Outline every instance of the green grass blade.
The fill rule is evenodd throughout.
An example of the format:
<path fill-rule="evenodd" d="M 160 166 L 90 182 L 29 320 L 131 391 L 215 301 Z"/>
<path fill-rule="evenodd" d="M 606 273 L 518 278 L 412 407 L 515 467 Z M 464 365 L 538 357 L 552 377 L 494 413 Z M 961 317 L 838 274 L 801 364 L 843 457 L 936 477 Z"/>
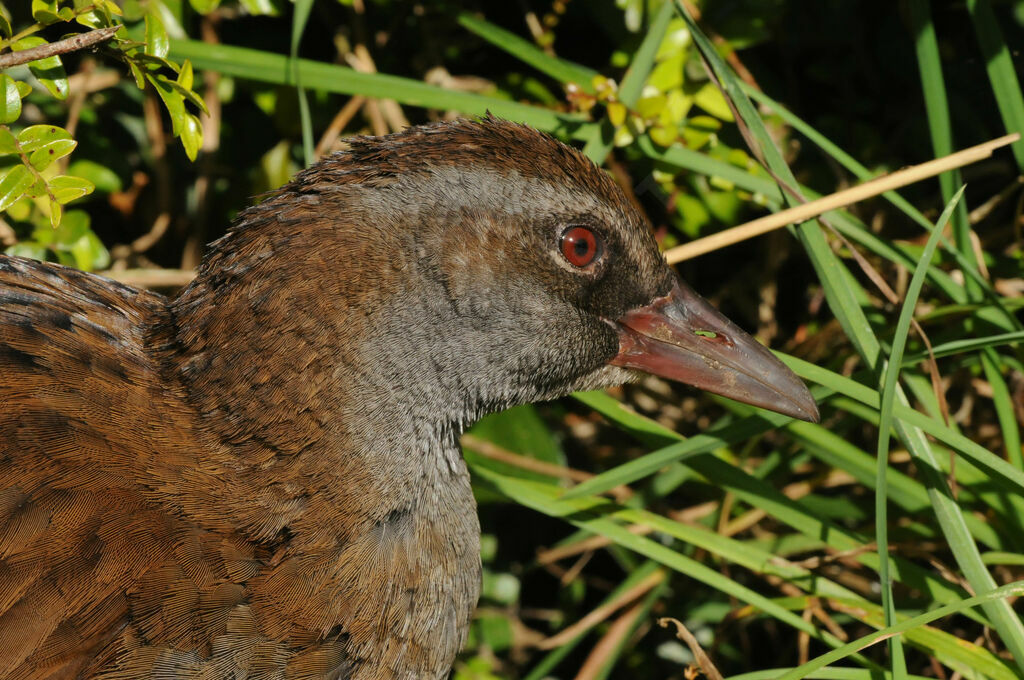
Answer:
<path fill-rule="evenodd" d="M 887 638 L 930 623 L 946 616 L 962 612 L 969 608 L 1001 601 L 1024 594 L 1024 582 L 1018 581 L 990 591 L 983 595 L 973 597 L 956 604 L 947 605 L 904 621 L 900 623 L 877 631 L 818 657 L 799 667 L 780 675 L 777 680 L 800 680 L 807 677 L 813 672 Z"/>
<path fill-rule="evenodd" d="M 561 113 L 539 107 L 477 94 L 444 89 L 411 79 L 385 74 L 360 73 L 346 67 L 298 58 L 295 65 L 305 88 L 341 94 L 360 94 L 373 98 L 391 98 L 403 104 L 444 110 L 453 109 L 473 115 L 482 115 L 489 110 L 498 116 L 525 123 L 549 132 L 558 132 L 568 135 L 585 133 L 586 118 L 578 115 Z M 288 57 L 254 49 L 224 45 L 213 45 L 197 41 L 171 39 L 170 53 L 175 60 L 190 59 L 196 68 L 213 70 L 231 76 L 278 84 L 292 84 Z"/>
<path fill-rule="evenodd" d="M 1024 98 L 1011 55 L 992 9 L 990 0 L 967 0 L 967 5 L 986 64 L 986 68 L 994 95 L 1007 133 L 1024 132 Z M 1024 173 L 1024 138 L 1015 142 L 1011 147 L 1019 169 Z"/>
<path fill-rule="evenodd" d="M 966 338 L 939 344 L 933 346 L 933 353 L 936 358 L 975 351 L 988 347 L 994 347 L 1006 345 L 1015 345 L 1024 341 L 1024 330 L 977 338 Z M 904 366 L 911 365 L 923 360 L 928 357 L 928 352 L 922 352 L 904 358 Z"/>
<path fill-rule="evenodd" d="M 965 577 L 977 593 L 987 593 L 996 587 L 995 581 L 981 560 L 979 551 L 944 477 L 938 474 L 938 463 L 922 429 L 908 420 L 900 418 L 895 425 L 899 437 L 916 460 L 927 487 L 934 511 L 944 535 Z M 831 250 L 817 221 L 808 221 L 796 230 L 821 282 L 829 305 L 851 342 L 869 367 L 878 371 L 881 347 L 857 301 L 857 283 Z M 772 171 L 784 181 L 796 186 L 793 176 L 753 107 L 740 88 L 735 77 L 679 1 L 675 0 L 678 11 L 684 18 L 698 47 L 720 82 L 724 93 L 733 103 L 739 116 L 749 128 Z M 1024 623 L 1003 599 L 985 602 L 984 608 L 996 629 L 1020 666 L 1024 669 Z M 902 390 L 897 390 L 899 405 L 909 407 L 909 402 Z"/>
<path fill-rule="evenodd" d="M 889 565 L 888 514 L 888 493 L 887 478 L 889 454 L 889 443 L 897 385 L 908 333 L 918 298 L 922 288 L 929 263 L 945 227 L 963 192 L 962 187 L 948 205 L 930 235 L 908 289 L 897 324 L 888 363 L 882 378 L 882 393 L 877 454 L 877 470 L 875 494 L 876 526 L 876 538 L 880 563 L 880 578 L 885 624 L 890 627 L 895 621 L 895 609 Z M 907 673 L 901 638 L 895 636 L 889 640 L 894 679 L 900 680 L 906 677 Z"/>
<path fill-rule="evenodd" d="M 665 2 L 661 7 L 651 24 L 626 73 L 621 82 L 618 93 L 619 101 L 631 109 L 636 105 L 645 83 L 653 67 L 656 55 L 673 14 L 672 3 Z M 614 129 L 610 121 L 605 118 L 584 147 L 582 152 L 598 165 L 602 164 L 613 146 Z"/>
<path fill-rule="evenodd" d="M 518 503 L 550 516 L 562 518 L 576 526 L 603 536 L 624 547 L 762 610 L 774 618 L 835 647 L 840 642 L 828 633 L 817 630 L 813 625 L 760 594 L 724 576 L 718 572 L 651 539 L 631 533 L 620 523 L 586 510 L 595 506 L 590 498 L 566 502 L 555 498 L 560 491 L 557 487 L 502 476 L 482 468 L 474 471 L 501 492 Z"/>
<path fill-rule="evenodd" d="M 513 33 L 486 21 L 470 13 L 461 13 L 458 17 L 458 23 L 468 30 L 518 59 L 562 84 L 574 83 L 587 93 L 594 94 L 592 80 L 599 72 L 584 66 L 551 56 L 532 43 Z"/>
<path fill-rule="evenodd" d="M 311 118 L 307 96 L 305 91 L 301 84 L 301 76 L 299 72 L 297 60 L 299 47 L 313 4 L 313 0 L 295 0 L 290 48 L 290 56 L 292 67 L 293 83 L 296 88 L 299 107 L 302 136 L 304 159 L 307 167 L 313 163 L 314 157 L 313 135 Z"/>

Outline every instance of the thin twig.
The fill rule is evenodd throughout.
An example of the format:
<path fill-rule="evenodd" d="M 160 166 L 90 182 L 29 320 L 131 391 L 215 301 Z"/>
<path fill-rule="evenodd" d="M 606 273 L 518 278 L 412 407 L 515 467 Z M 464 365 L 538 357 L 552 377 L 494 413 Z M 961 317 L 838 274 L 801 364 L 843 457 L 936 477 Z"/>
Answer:
<path fill-rule="evenodd" d="M 322 157 L 333 148 L 341 133 L 365 102 L 365 98 L 361 95 L 353 95 L 335 116 L 323 134 L 315 149 L 314 156 L 318 159 Z"/>
<path fill-rule="evenodd" d="M 615 652 L 626 639 L 645 609 L 645 602 L 639 601 L 610 625 L 608 629 L 595 646 L 575 676 L 574 680 L 593 680 L 601 676 L 601 671 Z"/>
<path fill-rule="evenodd" d="M 575 623 L 565 628 L 557 634 L 542 641 L 537 644 L 538 649 L 547 650 L 554 649 L 569 642 L 578 636 L 612 615 L 615 611 L 639 598 L 664 581 L 666 573 L 658 569 L 635 585 L 622 593 L 617 597 L 605 604 L 596 608 Z"/>
<path fill-rule="evenodd" d="M 112 38 L 122 26 L 118 25 L 82 33 L 63 40 L 15 52 L 11 52 L 0 55 L 0 70 L 54 56 L 81 50 Z"/>
<path fill-rule="evenodd" d="M 993 151 L 1016 141 L 1021 137 L 1017 132 L 952 154 L 864 182 L 848 189 L 747 223 L 665 251 L 665 256 L 670 265 L 707 253 L 788 225 L 802 222 L 823 214 L 942 173 L 990 157 Z"/>

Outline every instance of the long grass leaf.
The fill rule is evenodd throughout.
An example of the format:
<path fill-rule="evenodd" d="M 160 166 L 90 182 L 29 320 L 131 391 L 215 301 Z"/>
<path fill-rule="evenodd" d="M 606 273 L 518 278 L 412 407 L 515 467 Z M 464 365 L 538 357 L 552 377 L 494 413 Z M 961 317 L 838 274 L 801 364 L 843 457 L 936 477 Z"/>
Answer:
<path fill-rule="evenodd" d="M 407 78 L 380 73 L 361 73 L 347 67 L 299 58 L 295 66 L 305 88 L 341 94 L 359 94 L 373 98 L 390 98 L 404 104 L 446 110 L 453 109 L 469 114 L 482 115 L 489 110 L 498 116 L 525 123 L 549 132 L 558 132 L 568 135 L 583 134 L 580 129 L 588 124 L 584 117 L 479 94 L 445 89 Z M 264 51 L 228 45 L 213 45 L 199 41 L 171 39 L 170 54 L 177 60 L 190 59 L 197 68 L 213 70 L 231 76 L 278 84 L 292 83 L 288 57 Z"/>
<path fill-rule="evenodd" d="M 915 459 L 927 486 L 935 515 L 958 564 L 976 593 L 985 593 L 997 587 L 995 581 L 981 560 L 979 551 L 945 479 L 937 472 L 938 464 L 922 429 L 908 420 L 900 418 L 895 425 L 898 435 Z M 857 301 L 855 281 L 829 247 L 817 221 L 808 221 L 796 230 L 821 282 L 830 307 L 857 351 L 869 367 L 878 371 L 881 347 Z M 679 0 L 674 0 L 678 11 L 687 23 L 696 45 L 720 83 L 725 95 L 735 106 L 738 116 L 750 130 L 770 169 L 780 178 L 792 186 L 796 185 L 792 174 L 750 102 L 737 84 L 738 80 L 725 64 L 713 46 L 686 11 Z M 996 599 L 985 603 L 984 608 L 996 629 L 1022 669 L 1024 669 L 1024 624 L 1006 601 Z M 909 401 L 901 389 L 897 394 L 900 405 L 909 407 Z M 789 201 L 796 202 L 796 198 L 786 197 Z"/>
<path fill-rule="evenodd" d="M 989 0 L 967 0 L 967 5 L 986 64 L 986 68 L 993 93 L 1007 132 L 1024 131 L 1024 99 L 1011 54 L 1005 41 Z M 1019 169 L 1024 173 L 1024 139 L 1015 142 L 1011 147 Z"/>
<path fill-rule="evenodd" d="M 895 609 L 889 565 L 888 514 L 888 491 L 887 480 L 890 432 L 893 420 L 893 408 L 896 398 L 896 388 L 907 338 L 915 307 L 924 282 L 929 263 L 945 227 L 963 192 L 962 187 L 944 210 L 928 240 L 906 293 L 894 336 L 888 363 L 883 372 L 877 456 L 878 464 L 875 490 L 876 540 L 880 564 L 880 578 L 885 624 L 890 627 L 895 621 Z M 894 637 L 889 640 L 894 679 L 902 680 L 907 674 L 902 643 L 899 637 Z"/>
<path fill-rule="evenodd" d="M 292 21 L 292 29 L 290 47 L 290 56 L 292 67 L 293 83 L 295 87 L 299 106 L 304 158 L 307 167 L 314 162 L 313 130 L 307 95 L 301 83 L 301 76 L 297 66 L 298 49 L 313 5 L 313 0 L 295 0 Z"/>
<path fill-rule="evenodd" d="M 593 94 L 594 90 L 592 80 L 599 72 L 587 67 L 549 55 L 532 43 L 511 32 L 465 11 L 458 16 L 458 23 L 468 30 L 511 55 L 562 84 L 574 83 L 584 91 Z"/>
<path fill-rule="evenodd" d="M 820 656 L 798 667 L 779 676 L 776 680 L 801 680 L 817 670 L 890 637 L 929 623 L 952 614 L 960 613 L 972 607 L 981 606 L 1013 597 L 1018 597 L 1024 594 L 1024 581 L 1018 581 L 992 590 L 984 594 L 966 599 L 959 603 L 944 606 L 906 620 L 900 623 L 877 631 Z"/>

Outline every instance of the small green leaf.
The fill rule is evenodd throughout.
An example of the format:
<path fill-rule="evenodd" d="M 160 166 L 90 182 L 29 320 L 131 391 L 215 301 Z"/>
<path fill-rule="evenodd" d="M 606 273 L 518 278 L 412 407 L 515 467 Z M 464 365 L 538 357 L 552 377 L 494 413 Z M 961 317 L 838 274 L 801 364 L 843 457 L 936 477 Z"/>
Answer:
<path fill-rule="evenodd" d="M 11 38 L 13 34 L 10 22 L 8 20 L 1 11 L 0 13 L 0 37 L 6 39 Z"/>
<path fill-rule="evenodd" d="M 144 68 L 145 70 L 155 72 L 165 68 L 176 73 L 179 71 L 179 67 L 173 62 L 165 58 L 149 54 L 145 52 L 138 52 L 131 55 L 131 58 L 138 63 L 140 67 Z"/>
<path fill-rule="evenodd" d="M 103 11 L 116 16 L 123 16 L 123 13 L 120 7 L 114 2 L 110 0 L 96 0 L 95 5 L 103 9 Z"/>
<path fill-rule="evenodd" d="M 145 18 L 145 39 L 146 43 L 145 52 L 146 54 L 160 58 L 166 58 L 169 51 L 169 40 L 166 28 L 156 12 L 148 12 Z"/>
<path fill-rule="evenodd" d="M 22 81 L 16 81 L 16 85 L 20 96 L 24 98 L 29 95 L 32 91 L 32 87 L 29 83 Z"/>
<path fill-rule="evenodd" d="M 194 161 L 201 146 L 203 133 L 200 122 L 196 116 L 186 113 L 184 117 L 184 123 L 182 126 L 180 138 L 183 146 L 189 159 Z"/>
<path fill-rule="evenodd" d="M 55 161 L 69 154 L 77 145 L 76 140 L 56 140 L 30 153 L 29 161 L 38 171 L 42 171 Z"/>
<path fill-rule="evenodd" d="M 75 19 L 77 23 L 93 29 L 104 27 L 108 25 L 102 13 L 96 10 L 82 13 L 77 15 Z"/>
<path fill-rule="evenodd" d="M 152 84 L 164 103 L 172 122 L 172 132 L 174 136 L 180 136 L 182 127 L 186 124 L 185 119 L 187 114 L 185 110 L 184 99 L 180 92 L 174 89 L 172 82 L 164 76 L 159 74 L 146 74 L 146 78 Z"/>
<path fill-rule="evenodd" d="M 58 126 L 52 125 L 35 125 L 23 129 L 18 135 L 18 140 L 21 146 L 22 152 L 28 153 L 44 147 L 47 145 L 60 140 L 72 140 L 71 135 L 64 129 Z"/>
<path fill-rule="evenodd" d="M 108 267 L 110 263 L 110 254 L 100 239 L 90 229 L 69 248 L 77 267 L 87 271 L 91 271 Z"/>
<path fill-rule="evenodd" d="M 68 93 L 68 84 L 66 72 L 59 56 L 55 55 L 50 57 L 29 62 L 28 67 L 32 73 L 51 94 L 61 100 L 65 99 Z M 33 35 L 20 39 L 11 45 L 12 50 L 19 51 L 48 44 L 46 40 L 38 36 Z"/>
<path fill-rule="evenodd" d="M 13 133 L 5 126 L 0 127 L 0 155 L 8 155 L 17 153 L 17 141 Z"/>
<path fill-rule="evenodd" d="M 190 60 L 186 59 L 181 66 L 176 82 L 183 88 L 188 91 L 192 90 L 194 77 L 193 70 Z"/>
<path fill-rule="evenodd" d="M 44 26 L 63 21 L 58 12 L 58 4 L 57 0 L 48 1 L 46 0 L 32 0 L 32 12 L 33 18 Z"/>
<path fill-rule="evenodd" d="M 708 82 L 700 88 L 694 97 L 696 105 L 717 118 L 729 122 L 733 121 L 733 114 L 720 90 L 713 82 Z"/>
<path fill-rule="evenodd" d="M 240 0 L 240 4 L 244 7 L 247 12 L 254 15 L 276 16 L 280 14 L 280 10 L 277 4 L 274 0 Z"/>
<path fill-rule="evenodd" d="M 0 87 L 2 91 L 0 98 L 0 123 L 10 123 L 15 121 L 20 117 L 21 111 L 21 98 L 15 81 L 9 76 L 5 74 L 0 74 Z"/>
<path fill-rule="evenodd" d="M 204 100 L 196 93 L 192 90 L 184 87 L 177 82 L 168 80 L 170 87 L 183 96 L 188 101 L 205 113 L 209 113 Z"/>
<path fill-rule="evenodd" d="M 27 197 L 17 201 L 6 210 L 7 214 L 13 221 L 20 222 L 28 221 L 34 208 L 34 204 L 32 200 Z"/>
<path fill-rule="evenodd" d="M 58 228 L 53 233 L 53 240 L 57 245 L 70 248 L 73 244 L 90 231 L 91 225 L 91 220 L 88 213 L 83 210 L 71 210 L 66 213 Z"/>
<path fill-rule="evenodd" d="M 145 77 L 141 68 L 133 61 L 128 61 L 128 64 L 136 84 L 139 89 L 143 89 L 145 86 Z"/>
<path fill-rule="evenodd" d="M 49 218 L 50 226 L 54 229 L 56 229 L 62 220 L 62 208 L 59 203 L 51 198 L 47 201 L 49 209 Z"/>
<path fill-rule="evenodd" d="M 29 241 L 22 241 L 7 248 L 4 252 L 8 255 L 32 259 L 40 261 L 47 261 L 48 250 L 40 244 Z"/>
<path fill-rule="evenodd" d="M 119 176 L 111 169 L 88 159 L 73 161 L 68 167 L 67 174 L 84 178 L 94 184 L 97 191 L 105 193 L 113 193 L 123 190 L 123 184 Z"/>
<path fill-rule="evenodd" d="M 23 196 L 35 181 L 35 177 L 25 165 L 17 165 L 10 169 L 0 182 L 0 210 L 5 210 L 11 205 Z"/>
<path fill-rule="evenodd" d="M 33 175 L 34 180 L 24 194 L 32 198 L 35 198 L 43 196 L 48 194 L 46 179 Z"/>
<path fill-rule="evenodd" d="M 66 204 L 71 201 L 91 193 L 95 188 L 93 184 L 84 178 L 66 175 L 62 175 L 52 178 L 48 183 L 49 190 L 60 204 Z"/>
<path fill-rule="evenodd" d="M 220 5 L 220 0 L 190 0 L 190 4 L 195 11 L 204 15 L 208 14 L 216 9 Z"/>

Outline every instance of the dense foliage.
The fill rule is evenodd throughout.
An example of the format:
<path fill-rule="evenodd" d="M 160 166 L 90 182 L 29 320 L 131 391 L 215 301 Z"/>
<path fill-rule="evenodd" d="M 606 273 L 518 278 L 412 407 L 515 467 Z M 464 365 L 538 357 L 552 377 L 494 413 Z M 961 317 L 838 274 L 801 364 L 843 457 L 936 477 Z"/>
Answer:
<path fill-rule="evenodd" d="M 691 648 L 654 620 L 670 616 L 685 624 L 725 676 L 769 677 L 894 624 L 903 634 L 865 649 L 847 648 L 814 677 L 862 678 L 881 669 L 899 676 L 1017 678 L 1024 672 L 1024 623 L 1017 600 L 1024 575 L 1024 349 L 1024 141 L 988 160 L 804 224 L 717 251 L 679 266 L 686 279 L 785 358 L 813 387 L 822 407 L 822 425 L 797 422 L 653 379 L 622 390 L 511 411 L 484 419 L 463 441 L 477 488 L 484 534 L 484 596 L 456 678 L 690 677 Z M 353 134 L 384 134 L 413 123 L 492 111 L 579 144 L 645 208 L 665 249 L 800 201 L 783 184 L 809 197 L 1024 128 L 1020 46 L 1024 41 L 1024 1 L 862 3 L 797 1 L 531 0 L 515 3 L 385 0 L 125 0 L 21 0 L 0 5 L 0 60 L 83 31 L 124 26 L 96 45 L 10 66 L 0 74 L 0 240 L 9 253 L 57 261 L 170 292 L 188 280 L 205 243 L 217 237 L 238 210 Z"/>

